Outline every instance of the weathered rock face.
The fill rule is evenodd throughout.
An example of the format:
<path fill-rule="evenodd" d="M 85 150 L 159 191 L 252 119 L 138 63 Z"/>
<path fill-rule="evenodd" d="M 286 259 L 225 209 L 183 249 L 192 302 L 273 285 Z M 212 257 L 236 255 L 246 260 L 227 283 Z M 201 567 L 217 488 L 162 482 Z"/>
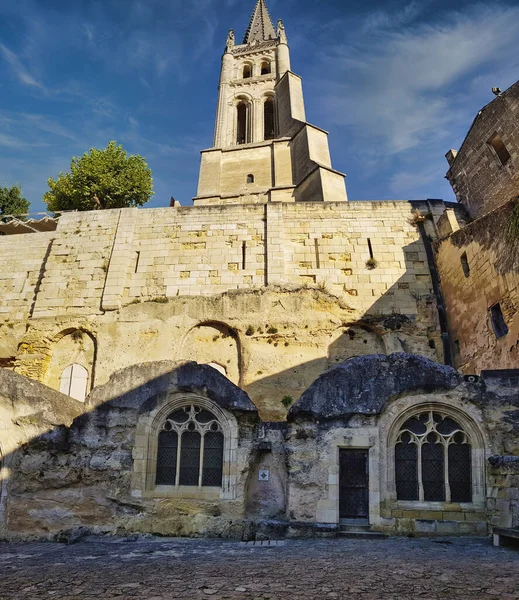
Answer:
<path fill-rule="evenodd" d="M 290 410 L 288 416 L 290 421 L 298 418 L 343 419 L 355 414 L 364 414 L 368 415 L 379 414 L 388 400 L 411 392 L 422 391 L 427 392 L 452 389 L 461 383 L 463 379 L 454 369 L 434 362 L 424 357 L 402 353 L 388 355 L 374 355 L 352 358 L 329 370 L 317 379 Z"/>
<path fill-rule="evenodd" d="M 475 384 L 465 383 L 457 371 L 416 356 L 395 354 L 353 358 L 323 374 L 302 396 L 289 412 L 289 425 L 285 448 L 289 478 L 288 519 L 297 521 L 331 523 L 339 523 L 343 475 L 339 466 L 340 452 L 366 451 L 366 468 L 369 475 L 366 481 L 366 520 L 375 529 L 397 533 L 432 534 L 485 533 L 490 524 L 505 526 L 518 526 L 517 465 L 519 454 L 519 391 L 510 384 L 510 373 L 505 372 L 501 383 L 496 371 L 492 374 L 488 390 L 484 381 Z M 401 425 L 412 415 L 421 414 L 426 418 L 433 413 L 450 417 L 466 432 L 471 451 L 470 476 L 472 491 L 472 502 L 402 501 L 398 499 L 395 483 L 395 450 Z M 495 454 L 490 465 L 486 459 Z"/>
<path fill-rule="evenodd" d="M 366 452 L 367 519 L 373 529 L 395 533 L 434 534 L 486 533 L 490 524 L 519 526 L 519 511 L 517 461 L 519 454 L 519 397 L 508 372 L 502 383 L 495 371 L 487 383 L 465 383 L 456 371 L 413 354 L 359 356 L 335 367 L 319 378 L 290 410 L 288 423 L 262 423 L 248 395 L 213 367 L 183 361 L 162 361 L 135 365 L 114 373 L 107 383 L 94 389 L 84 403 L 76 402 L 44 386 L 6 370 L 0 372 L 0 412 L 4 428 L 0 430 L 3 458 L 2 507 L 2 536 L 54 536 L 81 526 L 96 532 L 118 533 L 147 532 L 165 535 L 216 536 L 250 539 L 256 535 L 303 535 L 337 530 L 341 513 L 341 452 L 353 450 Z M 456 421 L 470 446 L 471 502 L 415 500 L 400 501 L 395 486 L 395 450 L 402 425 L 413 415 L 425 415 L 424 421 L 433 413 Z M 216 416 L 225 440 L 222 463 L 222 487 L 156 485 L 157 440 L 168 415 L 185 406 L 208 410 Z"/>
<path fill-rule="evenodd" d="M 96 389 L 88 399 L 86 413 L 75 419 L 65 437 L 65 445 L 58 449 L 38 439 L 27 442 L 13 457 L 13 478 L 9 491 L 9 528 L 11 533 L 26 536 L 33 534 L 51 534 L 78 526 L 87 526 L 97 531 L 116 532 L 136 531 L 175 535 L 208 535 L 241 536 L 245 534 L 244 507 L 243 497 L 249 467 L 254 461 L 257 421 L 257 411 L 246 394 L 213 368 L 195 363 L 173 363 L 165 361 L 131 367 L 115 374 L 107 384 Z M 140 419 L 159 407 L 163 407 L 180 394 L 195 404 L 205 399 L 226 411 L 236 419 L 238 429 L 234 459 L 236 475 L 233 494 L 223 502 L 218 495 L 210 498 L 199 495 L 190 498 L 187 489 L 182 493 L 156 497 L 152 489 L 145 497 L 135 495 L 135 456 Z"/>
<path fill-rule="evenodd" d="M 84 409 L 82 404 L 38 382 L 34 381 L 0 367 L 0 534 L 4 536 L 6 529 L 6 517 L 8 494 L 17 477 L 23 477 L 26 470 L 33 471 L 44 471 L 47 466 L 45 455 L 22 455 L 28 444 L 56 453 L 66 445 L 69 427 L 75 417 L 81 414 Z M 49 478 L 61 478 L 61 473 L 49 473 Z M 22 462 L 23 473 L 18 473 L 17 467 Z"/>

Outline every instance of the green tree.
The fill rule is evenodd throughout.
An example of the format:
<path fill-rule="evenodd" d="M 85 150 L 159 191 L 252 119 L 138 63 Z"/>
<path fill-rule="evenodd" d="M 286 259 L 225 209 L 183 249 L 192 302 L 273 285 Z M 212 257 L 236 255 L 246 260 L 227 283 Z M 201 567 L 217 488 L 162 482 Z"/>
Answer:
<path fill-rule="evenodd" d="M 29 212 L 30 202 L 21 195 L 21 188 L 15 184 L 10 187 L 0 187 L 0 219 L 5 215 L 19 215 Z"/>
<path fill-rule="evenodd" d="M 147 202 L 153 194 L 152 174 L 144 158 L 138 155 L 128 156 L 125 150 L 114 141 L 110 141 L 106 148 L 101 150 L 93 148 L 82 156 L 71 158 L 70 173 L 60 173 L 57 179 L 49 178 L 48 183 L 50 189 L 43 198 L 50 211 L 108 209 L 141 206 Z"/>

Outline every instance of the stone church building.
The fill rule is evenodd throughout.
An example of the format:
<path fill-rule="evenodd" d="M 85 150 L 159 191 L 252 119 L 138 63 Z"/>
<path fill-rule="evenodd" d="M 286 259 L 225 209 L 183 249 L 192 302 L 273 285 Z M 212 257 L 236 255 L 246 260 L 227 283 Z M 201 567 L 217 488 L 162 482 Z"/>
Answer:
<path fill-rule="evenodd" d="M 203 150 L 195 206 L 72 212 L 35 222 L 5 219 L 0 238 L 0 533 L 3 538 L 58 537 L 79 526 L 96 533 L 223 536 L 237 538 L 382 533 L 427 535 L 489 533 L 492 526 L 519 527 L 519 396 L 517 294 L 519 280 L 512 242 L 504 234 L 518 194 L 519 146 L 517 84 L 502 94 L 476 123 L 456 158 L 451 150 L 449 178 L 463 194 L 458 204 L 436 200 L 348 203 L 344 175 L 332 167 L 326 131 L 306 121 L 301 77 L 292 72 L 286 30 L 281 20 L 274 26 L 264 1 L 258 0 L 241 44 L 230 30 L 222 59 L 213 147 Z M 480 186 L 476 201 L 468 165 L 479 145 L 486 153 L 474 169 L 488 168 L 505 156 L 493 133 L 508 147 L 499 196 Z"/>

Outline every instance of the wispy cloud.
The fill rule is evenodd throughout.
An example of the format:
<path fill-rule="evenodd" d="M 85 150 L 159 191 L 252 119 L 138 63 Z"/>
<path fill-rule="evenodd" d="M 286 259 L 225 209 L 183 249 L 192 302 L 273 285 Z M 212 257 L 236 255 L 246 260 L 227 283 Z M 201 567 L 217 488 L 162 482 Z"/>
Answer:
<path fill-rule="evenodd" d="M 6 46 L 2 43 L 0 43 L 0 52 L 11 68 L 12 71 L 20 82 L 25 85 L 43 89 L 43 85 L 34 77 L 24 65 L 20 58 Z"/>
<path fill-rule="evenodd" d="M 449 129 L 449 124 L 461 118 L 459 102 L 463 102 L 463 92 L 458 85 L 460 81 L 493 64 L 501 61 L 503 56 L 509 56 L 519 37 L 519 7 L 488 8 L 479 6 L 471 15 L 455 13 L 443 22 L 397 32 L 379 31 L 375 41 L 372 37 L 354 46 L 335 46 L 331 61 L 336 70 L 333 83 L 327 85 L 331 92 L 325 102 L 334 121 L 339 124 L 352 126 L 366 131 L 382 140 L 384 152 L 399 152 L 439 137 L 444 138 Z M 519 62 L 517 58 L 509 64 L 510 72 Z"/>

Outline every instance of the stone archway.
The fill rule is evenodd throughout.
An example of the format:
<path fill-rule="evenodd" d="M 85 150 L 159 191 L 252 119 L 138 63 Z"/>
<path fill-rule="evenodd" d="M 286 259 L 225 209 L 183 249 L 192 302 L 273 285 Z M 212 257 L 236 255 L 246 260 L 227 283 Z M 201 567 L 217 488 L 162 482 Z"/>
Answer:
<path fill-rule="evenodd" d="M 180 357 L 185 360 L 192 360 L 200 364 L 210 364 L 214 369 L 218 365 L 220 371 L 234 383 L 239 386 L 241 373 L 241 360 L 240 343 L 237 333 L 225 324 L 217 322 L 207 322 L 196 325 L 188 332 L 183 341 Z"/>

